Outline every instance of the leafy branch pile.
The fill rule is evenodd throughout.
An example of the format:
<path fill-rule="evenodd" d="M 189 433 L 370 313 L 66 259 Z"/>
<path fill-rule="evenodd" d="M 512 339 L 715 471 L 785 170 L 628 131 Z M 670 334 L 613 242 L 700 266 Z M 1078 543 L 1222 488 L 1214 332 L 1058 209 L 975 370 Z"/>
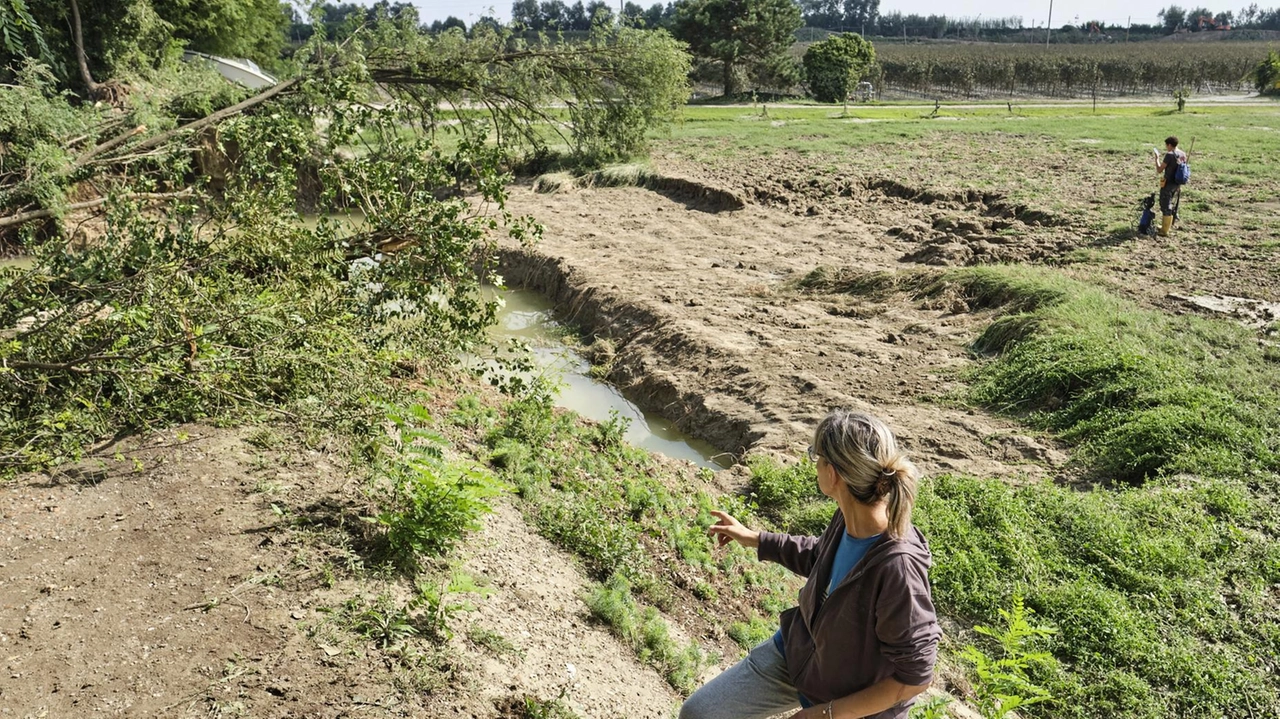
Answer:
<path fill-rule="evenodd" d="M 479 341 L 496 308 L 479 293 L 481 283 L 496 281 L 489 244 L 496 229 L 525 241 L 537 237 L 534 225 L 503 210 L 509 160 L 516 151 L 539 146 L 533 137 L 488 137 L 521 117 L 511 105 L 539 108 L 557 93 L 584 101 L 565 131 L 577 147 L 601 153 L 626 153 L 670 108 L 646 94 L 656 81 L 668 100 L 680 94 L 685 58 L 665 35 L 622 34 L 577 47 L 553 47 L 523 56 L 510 37 L 489 35 L 472 44 L 454 33 L 435 38 L 389 22 L 367 28 L 339 46 L 317 37 L 304 50 L 305 72 L 235 105 L 161 132 L 124 130 L 145 104 L 104 119 L 100 110 L 73 107 L 36 65 L 30 65 L 18 93 L 0 100 L 0 133 L 10 145 L 0 202 L 31 220 L 0 219 L 29 227 L 66 209 L 70 194 L 101 194 L 92 201 L 108 209 L 99 235 L 70 242 L 58 221 L 26 236 L 35 263 L 29 270 L 0 269 L 0 473 L 7 474 L 69 461 L 97 441 L 170 423 L 246 412 L 272 414 L 361 434 L 382 418 L 391 378 L 421 366 L 442 365 Z M 295 208 L 305 194 L 331 210 L 357 210 L 363 215 L 358 232 L 326 219 L 308 229 Z M 432 98 L 447 100 L 465 92 L 476 105 L 495 107 L 492 124 L 459 108 L 455 124 L 438 123 Z M 519 82 L 505 88 L 484 82 L 488 53 L 507 42 Z M 206 162 L 221 166 L 217 188 L 193 168 Z M 78 132 L 81 151 L 71 152 L 50 143 Z M 639 81 L 665 67 L 667 80 Z M 388 94 L 420 103 L 384 102 Z"/>

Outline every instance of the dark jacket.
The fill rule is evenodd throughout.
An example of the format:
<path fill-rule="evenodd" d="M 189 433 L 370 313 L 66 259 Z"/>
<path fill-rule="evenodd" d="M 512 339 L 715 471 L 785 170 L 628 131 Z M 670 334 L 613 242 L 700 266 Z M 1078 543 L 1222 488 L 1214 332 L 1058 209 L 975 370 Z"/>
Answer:
<path fill-rule="evenodd" d="M 927 574 L 931 561 L 926 539 L 913 526 L 907 537 L 892 540 L 886 532 L 823 602 L 822 591 L 828 586 L 835 552 L 845 530 L 844 516 L 838 509 L 821 537 L 802 537 L 766 532 L 760 533 L 758 559 L 776 562 L 809 579 L 799 594 L 799 606 L 782 613 L 781 622 L 785 657 L 792 684 L 815 705 L 844 697 L 891 677 L 911 686 L 931 683 L 941 633 L 933 606 Z M 910 701 L 872 716 L 877 719 L 906 718 Z"/>

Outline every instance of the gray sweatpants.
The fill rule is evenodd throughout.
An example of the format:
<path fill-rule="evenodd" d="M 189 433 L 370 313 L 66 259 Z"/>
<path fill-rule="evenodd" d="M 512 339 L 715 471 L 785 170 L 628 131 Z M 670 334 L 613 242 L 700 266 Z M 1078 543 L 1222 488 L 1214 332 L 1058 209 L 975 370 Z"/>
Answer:
<path fill-rule="evenodd" d="M 748 656 L 701 687 L 681 706 L 679 719 L 765 719 L 789 710 L 796 710 L 800 707 L 796 688 L 790 684 L 784 657 L 778 652 L 771 638 L 752 649 Z"/>

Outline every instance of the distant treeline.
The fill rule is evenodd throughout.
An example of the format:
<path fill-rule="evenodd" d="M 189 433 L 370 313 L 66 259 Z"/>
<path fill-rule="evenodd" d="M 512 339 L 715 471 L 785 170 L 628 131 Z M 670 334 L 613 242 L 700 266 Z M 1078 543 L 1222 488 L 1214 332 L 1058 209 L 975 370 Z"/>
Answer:
<path fill-rule="evenodd" d="M 978 19 L 930 14 L 879 13 L 879 0 L 798 0 L 805 27 L 836 32 L 849 31 L 876 38 L 981 40 L 991 42 L 1044 42 L 1047 38 L 1058 43 L 1137 41 L 1183 32 L 1210 32 L 1235 29 L 1280 31 L 1280 8 L 1262 9 L 1256 3 L 1238 11 L 1213 11 L 1203 7 L 1185 9 L 1174 4 L 1158 12 L 1160 23 L 1119 25 L 1092 20 L 1076 24 L 1063 24 L 1046 31 L 1043 22 L 1028 25 L 1018 16 Z M 568 4 L 562 0 L 516 0 L 512 6 L 512 23 L 536 32 L 585 32 L 595 24 L 620 22 L 635 27 L 672 28 L 680 0 L 646 6 L 625 1 L 619 16 L 616 4 L 598 0 Z M 454 27 L 468 29 L 465 22 L 453 16 L 422 25 L 427 31 L 438 32 Z M 366 11 L 350 3 L 337 6 L 325 4 L 327 26 L 330 7 L 342 12 Z M 481 17 L 476 23 L 499 23 L 495 18 Z"/>

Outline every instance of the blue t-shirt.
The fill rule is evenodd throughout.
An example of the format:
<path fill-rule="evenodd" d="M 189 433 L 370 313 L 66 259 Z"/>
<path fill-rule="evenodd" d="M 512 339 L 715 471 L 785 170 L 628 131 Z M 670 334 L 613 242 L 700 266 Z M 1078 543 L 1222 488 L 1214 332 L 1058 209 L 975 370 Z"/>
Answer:
<path fill-rule="evenodd" d="M 837 549 L 833 562 L 829 585 L 824 592 L 822 599 L 824 600 L 858 563 L 865 556 L 867 552 L 880 538 L 879 534 L 863 539 L 852 537 L 846 530 Z M 774 643 L 780 654 L 785 655 L 781 630 L 779 629 L 775 634 L 773 638 Z"/>

